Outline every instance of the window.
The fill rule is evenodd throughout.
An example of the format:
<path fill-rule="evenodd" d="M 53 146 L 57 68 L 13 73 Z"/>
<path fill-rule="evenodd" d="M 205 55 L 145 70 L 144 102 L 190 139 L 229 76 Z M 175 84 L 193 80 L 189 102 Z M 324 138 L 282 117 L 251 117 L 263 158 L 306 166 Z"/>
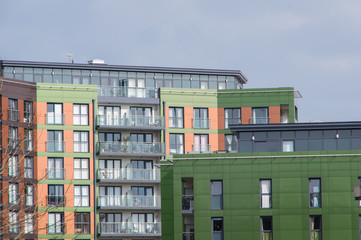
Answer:
<path fill-rule="evenodd" d="M 193 110 L 194 114 L 193 123 L 193 128 L 196 129 L 208 129 L 209 127 L 208 110 L 208 108 L 194 108 Z"/>
<path fill-rule="evenodd" d="M 321 180 L 319 179 L 309 179 L 309 203 L 311 208 L 320 208 L 321 206 Z"/>
<path fill-rule="evenodd" d="M 74 152 L 89 152 L 89 133 L 84 131 L 74 131 Z"/>
<path fill-rule="evenodd" d="M 184 134 L 169 134 L 169 154 L 184 154 Z"/>
<path fill-rule="evenodd" d="M 79 186 L 75 185 L 74 188 L 74 206 L 77 207 L 88 207 L 89 205 L 89 186 Z"/>
<path fill-rule="evenodd" d="M 261 219 L 261 239 L 264 240 L 271 240 L 273 239 L 272 232 L 273 226 L 272 220 L 272 216 L 263 216 L 259 219 Z"/>
<path fill-rule="evenodd" d="M 99 142 L 116 142 L 121 141 L 121 133 L 106 133 L 100 132 L 99 135 Z"/>
<path fill-rule="evenodd" d="M 292 141 L 282 141 L 282 151 L 285 152 L 293 152 L 294 150 L 294 142 Z"/>
<path fill-rule="evenodd" d="M 184 109 L 180 107 L 169 107 L 169 128 L 183 128 L 184 126 Z"/>
<path fill-rule="evenodd" d="M 322 217 L 318 215 L 314 216 L 310 216 L 310 240 L 322 240 Z"/>
<path fill-rule="evenodd" d="M 150 125 L 152 118 L 152 108 L 148 107 L 130 107 L 131 115 L 131 119 L 130 119 L 132 127 L 133 126 L 139 126 Z"/>
<path fill-rule="evenodd" d="M 29 184 L 25 185 L 25 205 L 28 206 L 32 206 L 34 201 L 34 186 Z"/>
<path fill-rule="evenodd" d="M 8 120 L 11 121 L 18 121 L 19 119 L 18 102 L 18 100 L 14 99 L 8 99 Z"/>
<path fill-rule="evenodd" d="M 25 157 L 24 160 L 24 178 L 33 178 L 33 158 L 31 157 Z"/>
<path fill-rule="evenodd" d="M 102 133 L 98 133 L 98 139 L 100 147 L 100 152 L 110 152 L 127 151 L 128 147 L 126 143 L 124 141 L 124 144 L 121 144 L 121 133 L 106 133 L 100 132 Z"/>
<path fill-rule="evenodd" d="M 19 188 L 18 183 L 10 183 L 9 186 L 9 204 L 15 205 L 19 204 L 20 199 Z"/>
<path fill-rule="evenodd" d="M 99 187 L 99 200 L 100 206 L 104 207 L 115 206 L 121 206 L 122 200 L 122 189 L 119 185 L 119 187 L 111 186 L 106 186 L 102 187 Z"/>
<path fill-rule="evenodd" d="M 65 232 L 65 227 L 63 213 L 48 213 L 48 234 L 64 234 Z"/>
<path fill-rule="evenodd" d="M 65 170 L 63 167 L 63 158 L 48 158 L 48 164 L 47 173 L 48 179 L 65 179 Z"/>
<path fill-rule="evenodd" d="M 216 217 L 212 218 L 212 240 L 223 240 L 223 218 L 219 217 Z"/>
<path fill-rule="evenodd" d="M 157 233 L 158 231 L 155 227 L 154 221 L 154 217 L 153 213 L 133 213 L 131 214 L 132 218 L 132 221 L 134 225 L 134 230 L 137 230 L 139 234 L 140 233 Z"/>
<path fill-rule="evenodd" d="M 225 137 L 225 151 L 230 152 L 237 152 L 238 150 L 238 140 L 236 135 L 232 134 L 226 134 Z"/>
<path fill-rule="evenodd" d="M 63 113 L 63 108 L 62 104 L 58 103 L 48 103 L 47 106 L 47 114 L 46 118 L 47 120 L 47 124 L 52 125 L 62 125 L 64 124 Z"/>
<path fill-rule="evenodd" d="M 202 153 L 206 152 L 210 152 L 210 146 L 208 144 L 208 135 L 206 134 L 194 134 L 194 140 L 193 151 L 195 152 Z"/>
<path fill-rule="evenodd" d="M 261 179 L 260 182 L 260 194 L 261 208 L 272 208 L 272 183 L 271 179 Z"/>
<path fill-rule="evenodd" d="M 76 212 L 75 215 L 75 234 L 89 234 L 90 232 L 90 213 L 83 213 Z"/>
<path fill-rule="evenodd" d="M 223 209 L 223 181 L 221 180 L 212 180 L 211 183 L 211 209 Z"/>
<path fill-rule="evenodd" d="M 161 152 L 160 145 L 153 144 L 153 135 L 149 133 L 131 133 L 130 135 L 131 143 L 133 144 L 133 148 L 132 151 L 135 152 Z"/>
<path fill-rule="evenodd" d="M 8 160 L 9 162 L 8 166 L 9 168 L 9 176 L 12 177 L 16 177 L 20 174 L 19 173 L 18 156 L 10 156 Z"/>
<path fill-rule="evenodd" d="M 33 121 L 33 102 L 25 101 L 24 102 L 24 122 L 27 123 L 32 123 Z"/>
<path fill-rule="evenodd" d="M 87 158 L 74 158 L 74 179 L 78 179 L 76 180 L 83 179 L 89 179 L 89 159 Z"/>
<path fill-rule="evenodd" d="M 10 211 L 9 214 L 9 232 L 12 233 L 19 233 L 20 231 L 19 212 L 18 214 L 18 212 Z"/>
<path fill-rule="evenodd" d="M 73 125 L 89 125 L 88 114 L 88 105 L 86 104 L 74 104 L 73 107 Z"/>
<path fill-rule="evenodd" d="M 121 107 L 109 106 L 99 106 L 98 109 L 98 124 L 101 125 L 120 125 L 121 115 Z M 130 123 L 127 122 L 126 114 L 122 120 L 125 126 L 126 126 Z"/>
<path fill-rule="evenodd" d="M 9 135 L 8 148 L 11 149 L 16 149 L 18 146 L 18 128 L 16 127 L 9 127 Z"/>
<path fill-rule="evenodd" d="M 26 151 L 33 151 L 33 130 L 27 130 L 25 133 L 26 137 L 25 135 L 24 143 L 24 147 Z"/>
<path fill-rule="evenodd" d="M 241 109 L 239 108 L 226 108 L 224 109 L 225 123 L 225 129 L 228 129 L 230 124 L 241 124 Z"/>
<path fill-rule="evenodd" d="M 50 152 L 64 152 L 65 149 L 65 145 L 63 141 L 63 131 L 59 131 L 49 130 L 47 132 L 47 151 Z"/>
<path fill-rule="evenodd" d="M 154 203 L 155 205 L 153 194 L 154 196 L 153 187 L 149 186 L 145 187 L 141 186 L 133 186 L 131 187 L 132 195 L 132 201 L 133 199 L 132 205 L 134 206 L 138 206 L 153 207 L 155 206 Z"/>
<path fill-rule="evenodd" d="M 131 160 L 132 172 L 132 177 L 133 179 L 142 180 L 151 180 L 155 179 L 154 173 L 153 170 L 153 161 L 151 160 Z"/>
<path fill-rule="evenodd" d="M 48 206 L 63 206 L 65 205 L 64 186 L 62 185 L 48 185 Z"/>
<path fill-rule="evenodd" d="M 254 124 L 268 124 L 269 122 L 268 112 L 268 108 L 264 107 L 266 108 L 252 108 L 252 119 L 251 123 Z"/>
<path fill-rule="evenodd" d="M 122 214 L 120 213 L 100 213 L 99 217 L 100 221 L 100 233 L 112 233 L 110 234 L 118 233 L 122 233 L 124 229 L 122 227 Z"/>
<path fill-rule="evenodd" d="M 122 175 L 121 174 L 121 160 L 116 160 L 109 159 L 105 160 L 99 160 L 98 171 L 98 177 L 101 179 L 121 179 Z"/>
<path fill-rule="evenodd" d="M 33 234 L 34 227 L 33 214 L 31 213 L 25 213 L 24 231 L 25 234 Z"/>

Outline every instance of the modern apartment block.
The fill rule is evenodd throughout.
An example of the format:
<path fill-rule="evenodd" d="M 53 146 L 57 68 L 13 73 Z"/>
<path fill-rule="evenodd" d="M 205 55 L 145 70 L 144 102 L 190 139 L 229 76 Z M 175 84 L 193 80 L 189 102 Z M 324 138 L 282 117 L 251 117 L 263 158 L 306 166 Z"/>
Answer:
<path fill-rule="evenodd" d="M 202 239 L 196 226 L 192 228 L 190 223 L 186 226 L 170 212 L 179 203 L 174 194 L 173 183 L 167 165 L 176 154 L 201 154 L 207 156 L 217 153 L 238 152 L 239 140 L 229 126 L 239 124 L 246 126 L 293 123 L 297 121 L 297 105 L 295 100 L 301 95 L 292 88 L 254 89 L 242 89 L 247 80 L 240 71 L 229 70 L 120 66 L 108 65 L 98 61 L 91 61 L 87 64 L 0 61 L 2 84 L 22 88 L 30 93 L 24 94 L 19 90 L 1 90 L 2 126 L 3 131 L 14 131 L 9 128 L 17 126 L 18 132 L 9 133 L 9 138 L 2 133 L 2 148 L 3 154 L 12 146 L 10 137 L 33 141 L 33 147 L 27 156 L 33 156 L 33 178 L 24 177 L 24 182 L 33 181 L 33 207 L 24 210 L 25 214 L 33 214 L 31 220 L 22 221 L 22 210 L 12 208 L 9 215 L 3 214 L 2 232 L 11 234 L 2 237 L 9 239 L 26 232 L 22 239 L 168 239 L 177 238 L 191 239 L 195 237 Z M 2 171 L 2 206 L 10 205 L 9 195 L 18 194 L 25 208 L 28 194 L 25 185 L 19 182 L 19 187 L 7 192 L 6 186 L 19 180 L 10 178 Z M 185 177 L 184 181 L 186 201 L 193 204 L 193 179 Z M 187 217 L 187 221 L 197 223 L 197 214 L 179 209 L 179 213 Z M 30 107 L 23 102 L 31 102 L 33 121 L 29 128 L 26 115 Z M 8 120 L 7 114 L 15 110 L 20 113 L 17 121 Z M 30 168 L 19 163 L 20 172 Z M 33 135 L 23 136 L 28 128 Z M 13 107 L 13 101 L 18 101 L 18 108 Z M 219 186 L 219 182 L 215 181 L 214 186 Z M 162 168 L 167 168 L 161 176 Z"/>
<path fill-rule="evenodd" d="M 162 191 L 169 193 L 162 196 L 163 228 L 163 239 L 185 240 L 202 239 L 259 239 L 263 240 L 276 239 L 316 240 L 360 239 L 361 214 L 360 201 L 354 198 L 354 187 L 359 190 L 361 178 L 361 122 L 340 122 L 328 123 L 269 124 L 261 125 L 231 125 L 230 129 L 238 140 L 238 153 L 175 155 L 169 163 L 162 166 Z M 355 191 L 356 197 L 360 200 L 360 191 Z"/>

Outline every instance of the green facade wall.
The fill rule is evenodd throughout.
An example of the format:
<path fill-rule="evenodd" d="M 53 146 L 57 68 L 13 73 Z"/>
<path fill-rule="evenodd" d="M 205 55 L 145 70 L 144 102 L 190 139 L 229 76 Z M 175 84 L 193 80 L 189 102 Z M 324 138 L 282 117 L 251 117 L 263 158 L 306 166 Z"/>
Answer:
<path fill-rule="evenodd" d="M 361 151 L 339 152 L 303 152 L 287 154 L 278 153 L 272 154 L 255 154 L 251 155 L 241 154 L 193 155 L 178 155 L 174 158 L 196 158 L 192 159 L 174 160 L 173 166 L 169 165 L 162 166 L 162 224 L 164 240 L 181 240 L 183 231 L 182 204 L 182 178 L 193 178 L 194 200 L 194 222 L 195 240 L 211 240 L 211 217 L 224 217 L 224 240 L 243 239 L 260 239 L 260 216 L 273 216 L 273 239 L 288 240 L 303 240 L 310 239 L 309 226 L 309 215 L 322 215 L 322 229 L 323 239 L 331 240 L 348 239 L 359 239 L 359 216 L 361 210 L 353 196 L 353 186 L 358 185 L 358 178 L 361 174 Z M 308 191 L 309 178 L 321 178 L 322 208 L 309 208 L 309 195 Z M 210 180 L 223 180 L 223 210 L 211 210 L 210 185 Z M 260 179 L 272 179 L 272 209 L 260 209 Z M 338 154 L 352 154 L 345 157 Z M 210 156 L 214 159 L 203 159 Z M 172 236 L 171 229 L 175 229 Z M 283 157 L 276 157 L 282 154 Z"/>

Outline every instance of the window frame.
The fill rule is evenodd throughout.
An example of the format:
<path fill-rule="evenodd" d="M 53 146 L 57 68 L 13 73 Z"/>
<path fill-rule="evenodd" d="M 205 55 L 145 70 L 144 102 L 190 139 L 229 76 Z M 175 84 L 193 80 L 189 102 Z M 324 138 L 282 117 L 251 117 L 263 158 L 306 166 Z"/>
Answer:
<path fill-rule="evenodd" d="M 51 103 L 47 103 L 47 107 L 46 124 L 49 125 L 64 125 L 65 123 L 65 121 L 63 111 L 64 111 L 63 107 L 63 103 L 53 103 L 49 102 Z M 57 111 L 57 107 L 61 107 L 60 112 Z M 59 118 L 60 116 L 60 120 L 59 122 Z"/>
<path fill-rule="evenodd" d="M 8 101 L 8 120 L 11 121 L 15 122 L 19 121 L 19 114 L 18 103 L 18 99 L 9 98 Z"/>
<path fill-rule="evenodd" d="M 20 231 L 19 213 L 20 212 L 14 211 L 9 211 L 9 233 L 19 233 Z"/>
<path fill-rule="evenodd" d="M 219 240 L 223 240 L 224 238 L 224 224 L 223 217 L 212 217 L 211 220 L 211 232 L 212 236 L 211 238 L 212 240 L 216 239 Z M 215 228 L 215 221 L 219 221 L 220 219 L 222 222 L 221 231 L 216 231 Z M 214 236 L 214 234 L 217 232 L 221 232 L 221 236 L 219 237 Z"/>
<path fill-rule="evenodd" d="M 87 131 L 74 131 L 73 134 L 73 149 L 74 153 L 88 153 L 89 151 L 89 132 Z M 78 137 L 79 141 L 76 141 L 76 136 Z M 86 138 L 86 140 L 83 139 Z"/>
<path fill-rule="evenodd" d="M 89 158 L 74 158 L 74 179 L 77 180 L 88 180 L 90 176 L 90 168 L 89 164 L 90 162 Z M 79 166 L 81 167 L 76 167 L 76 161 L 79 161 Z M 84 159 L 87 165 L 86 168 L 84 166 L 83 168 Z M 80 172 L 78 173 L 80 174 L 76 174 L 76 171 Z M 83 177 L 85 173 L 86 177 Z M 80 178 L 79 178 L 75 176 L 80 176 Z"/>
<path fill-rule="evenodd" d="M 223 205 L 223 180 L 212 180 L 210 181 L 211 191 L 211 209 L 214 210 L 222 210 L 224 206 Z M 216 189 L 221 192 L 218 194 L 215 193 L 216 190 L 214 188 L 216 183 L 220 183 L 220 189 Z M 214 204 L 216 202 L 215 200 L 216 198 L 220 198 L 220 205 L 219 207 L 215 207 Z"/>
<path fill-rule="evenodd" d="M 24 123 L 32 123 L 33 121 L 33 102 L 31 101 L 24 101 Z"/>
<path fill-rule="evenodd" d="M 310 240 L 322 240 L 322 215 L 310 215 L 309 218 L 309 228 Z M 319 226 L 320 228 L 318 229 L 314 229 L 315 222 L 311 220 L 313 220 L 316 218 L 314 217 L 319 217 Z M 311 235 L 313 235 L 312 233 L 314 232 L 318 232 L 320 233 L 320 237 L 319 238 L 315 238 Z"/>
<path fill-rule="evenodd" d="M 184 154 L 184 135 L 183 133 L 170 133 L 169 136 L 169 154 Z M 174 135 L 175 142 L 173 144 L 171 140 Z M 181 143 L 179 143 L 179 137 L 181 137 Z M 174 148 L 171 148 L 175 146 L 175 150 Z M 178 151 L 179 149 L 180 147 L 180 151 Z"/>
<path fill-rule="evenodd" d="M 90 213 L 88 212 L 74 212 L 74 233 L 77 234 L 90 234 L 91 232 L 91 226 Z M 84 221 L 83 217 L 86 216 L 88 220 L 89 221 Z M 77 217 L 80 217 L 80 221 L 78 221 Z M 84 227 L 88 227 L 85 229 L 88 231 L 84 231 Z M 81 232 L 77 231 L 77 229 L 81 229 Z M 77 228 L 79 227 L 80 225 L 80 228 Z M 78 227 L 77 226 L 78 224 Z"/>
<path fill-rule="evenodd" d="M 73 125 L 82 126 L 88 126 L 89 124 L 89 104 L 84 104 L 74 103 L 73 106 Z M 86 113 L 83 113 L 83 109 L 84 105 L 86 108 Z M 76 106 L 78 109 L 77 113 L 76 111 Z M 85 119 L 85 121 L 83 120 Z M 84 121 L 84 124 L 83 122 Z"/>
<path fill-rule="evenodd" d="M 260 208 L 263 209 L 272 209 L 273 202 L 272 199 L 272 179 L 261 179 L 259 180 L 260 202 Z M 262 186 L 263 186 L 262 183 L 265 182 L 269 182 L 269 192 L 264 192 Z M 267 202 L 265 202 L 267 198 L 264 199 L 264 196 L 268 196 L 269 201 L 269 205 L 267 207 Z"/>
<path fill-rule="evenodd" d="M 225 134 L 225 151 L 228 152 L 238 152 L 238 140 L 237 135 L 233 134 Z M 232 139 L 231 144 L 228 143 L 227 137 L 232 137 Z"/>
<path fill-rule="evenodd" d="M 270 235 L 271 235 L 269 239 L 273 239 L 273 217 L 271 216 L 261 216 L 260 219 L 260 238 L 261 240 L 266 239 L 268 238 L 263 238 L 263 234 L 265 233 L 267 233 L 265 234 L 270 233 Z M 264 227 L 264 220 L 266 219 L 270 219 L 271 225 L 271 229 L 269 230 L 265 230 Z"/>
<path fill-rule="evenodd" d="M 308 179 L 309 199 L 309 208 L 322 208 L 322 195 L 321 182 L 321 178 L 310 178 Z M 318 188 L 319 191 L 317 192 L 314 190 L 316 186 L 314 186 L 312 184 L 312 181 L 318 181 Z M 311 196 L 313 195 L 319 195 L 315 197 L 317 198 L 316 199 Z M 311 190 L 312 185 L 313 187 L 313 190 L 312 188 Z"/>
<path fill-rule="evenodd" d="M 24 178 L 34 178 L 34 161 L 33 157 L 27 156 L 25 156 L 24 159 Z"/>
<path fill-rule="evenodd" d="M 64 213 L 62 212 L 49 212 L 48 215 L 48 234 L 64 234 L 65 232 Z M 54 231 L 52 232 L 50 231 L 53 225 L 54 227 Z M 60 231 L 57 231 L 57 228 L 60 227 Z M 49 218 L 51 217 L 52 215 L 54 219 Z M 57 220 L 58 217 L 60 217 L 60 220 Z M 50 220 L 54 220 L 54 224 L 52 221 Z"/>
<path fill-rule="evenodd" d="M 90 186 L 88 185 L 74 185 L 74 207 L 89 207 L 90 205 Z M 87 190 L 87 195 L 84 195 L 83 192 L 83 188 L 86 188 Z M 81 194 L 76 194 L 77 191 L 76 188 L 79 188 L 78 192 Z M 84 203 L 85 200 L 86 202 L 86 204 L 82 204 Z M 78 202 L 79 204 L 76 203 Z"/>
<path fill-rule="evenodd" d="M 63 130 L 47 130 L 47 152 L 65 152 L 64 134 Z M 49 134 L 52 134 L 52 137 L 49 138 Z M 61 139 L 56 139 L 59 135 Z M 54 146 L 52 148 L 48 146 L 50 142 L 50 146 Z M 58 148 L 60 143 L 60 149 Z"/>
<path fill-rule="evenodd" d="M 184 107 L 169 107 L 168 114 L 168 118 L 169 128 L 184 128 Z M 181 110 L 181 116 L 178 116 L 179 114 L 178 110 Z M 181 124 L 177 124 L 180 122 L 177 122 L 181 120 Z M 173 117 L 170 116 L 173 115 Z M 172 110 L 172 115 L 171 113 Z"/>
<path fill-rule="evenodd" d="M 242 113 L 241 108 L 224 108 L 224 127 L 225 129 L 229 129 L 229 125 L 232 124 L 242 124 Z M 239 117 L 234 117 L 234 114 L 237 109 L 239 112 Z M 229 115 L 228 111 L 231 111 L 231 117 L 229 117 Z M 238 115 L 238 113 L 235 114 Z M 227 111 L 227 115 L 226 113 Z"/>

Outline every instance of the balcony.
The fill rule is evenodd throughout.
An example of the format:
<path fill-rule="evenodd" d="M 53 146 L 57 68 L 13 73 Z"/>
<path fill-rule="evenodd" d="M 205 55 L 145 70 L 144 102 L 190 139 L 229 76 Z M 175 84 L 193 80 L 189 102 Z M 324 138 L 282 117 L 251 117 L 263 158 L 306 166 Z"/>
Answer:
<path fill-rule="evenodd" d="M 153 88 L 142 88 L 122 87 L 112 87 L 108 86 L 110 87 L 100 87 L 98 90 L 98 96 L 103 97 L 123 97 L 148 98 L 158 98 L 158 96 L 157 89 Z"/>
<path fill-rule="evenodd" d="M 132 236 L 136 237 L 147 236 L 161 236 L 161 224 L 159 223 L 142 223 L 136 222 L 134 223 L 130 221 L 126 222 L 107 222 L 99 223 L 99 232 L 101 236 Z"/>
<path fill-rule="evenodd" d="M 47 168 L 46 171 L 47 175 L 47 179 L 50 179 L 61 180 L 65 179 L 66 173 L 66 169 L 62 168 Z"/>
<path fill-rule="evenodd" d="M 62 195 L 49 195 L 47 196 L 48 202 L 48 206 L 63 207 L 65 206 L 65 203 L 66 197 Z"/>
<path fill-rule="evenodd" d="M 183 232 L 183 240 L 194 240 L 195 239 L 194 236 L 194 232 Z"/>
<path fill-rule="evenodd" d="M 106 195 L 104 196 L 99 196 L 98 199 L 98 206 L 102 209 L 119 209 L 117 208 L 126 209 L 160 209 L 161 205 L 160 202 L 160 197 L 156 196 L 150 196 L 128 195 Z"/>
<path fill-rule="evenodd" d="M 19 112 L 18 110 L 10 109 L 8 111 L 8 120 L 11 121 L 19 121 Z"/>
<path fill-rule="evenodd" d="M 191 153 L 214 153 L 211 150 L 211 145 L 201 144 L 194 144 L 193 147 L 193 152 Z"/>
<path fill-rule="evenodd" d="M 64 125 L 65 123 L 65 115 L 63 114 L 55 114 L 52 112 L 46 114 L 46 124 L 51 125 Z"/>
<path fill-rule="evenodd" d="M 65 142 L 61 141 L 60 141 L 48 140 L 50 141 L 46 141 L 46 146 L 47 152 L 65 152 Z"/>
<path fill-rule="evenodd" d="M 146 142 L 139 142 L 121 141 L 117 142 L 113 141 L 109 141 L 105 142 L 100 142 L 98 145 L 98 153 L 101 155 L 121 155 L 140 156 L 138 155 L 147 156 L 163 156 L 164 154 L 164 144 L 162 143 L 154 142 L 150 143 Z"/>
<path fill-rule="evenodd" d="M 138 129 L 136 128 L 144 129 L 142 128 L 160 130 L 164 128 L 165 124 L 164 123 L 164 117 L 154 116 L 133 116 L 125 117 L 127 116 L 122 117 L 114 116 L 98 115 L 97 122 L 98 127 L 103 128 L 116 128 L 123 129 L 121 128 L 132 129 Z"/>
<path fill-rule="evenodd" d="M 206 118 L 193 118 L 193 128 L 196 129 L 209 129 L 210 125 L 210 119 Z"/>
<path fill-rule="evenodd" d="M 182 198 L 182 213 L 185 214 L 193 214 L 194 208 L 194 196 L 192 195 L 183 195 Z"/>
<path fill-rule="evenodd" d="M 102 182 L 118 182 L 122 181 L 127 182 L 160 182 L 160 169 L 148 169 L 126 168 L 114 169 L 110 168 L 106 168 L 104 169 L 98 169 L 98 179 Z"/>
<path fill-rule="evenodd" d="M 270 118 L 268 117 L 258 117 L 254 118 L 250 118 L 249 123 L 250 124 L 269 124 L 269 122 Z"/>
<path fill-rule="evenodd" d="M 66 223 L 57 222 L 54 224 L 49 224 L 48 222 L 47 233 L 50 234 L 64 234 L 66 233 L 65 229 L 66 231 Z"/>

